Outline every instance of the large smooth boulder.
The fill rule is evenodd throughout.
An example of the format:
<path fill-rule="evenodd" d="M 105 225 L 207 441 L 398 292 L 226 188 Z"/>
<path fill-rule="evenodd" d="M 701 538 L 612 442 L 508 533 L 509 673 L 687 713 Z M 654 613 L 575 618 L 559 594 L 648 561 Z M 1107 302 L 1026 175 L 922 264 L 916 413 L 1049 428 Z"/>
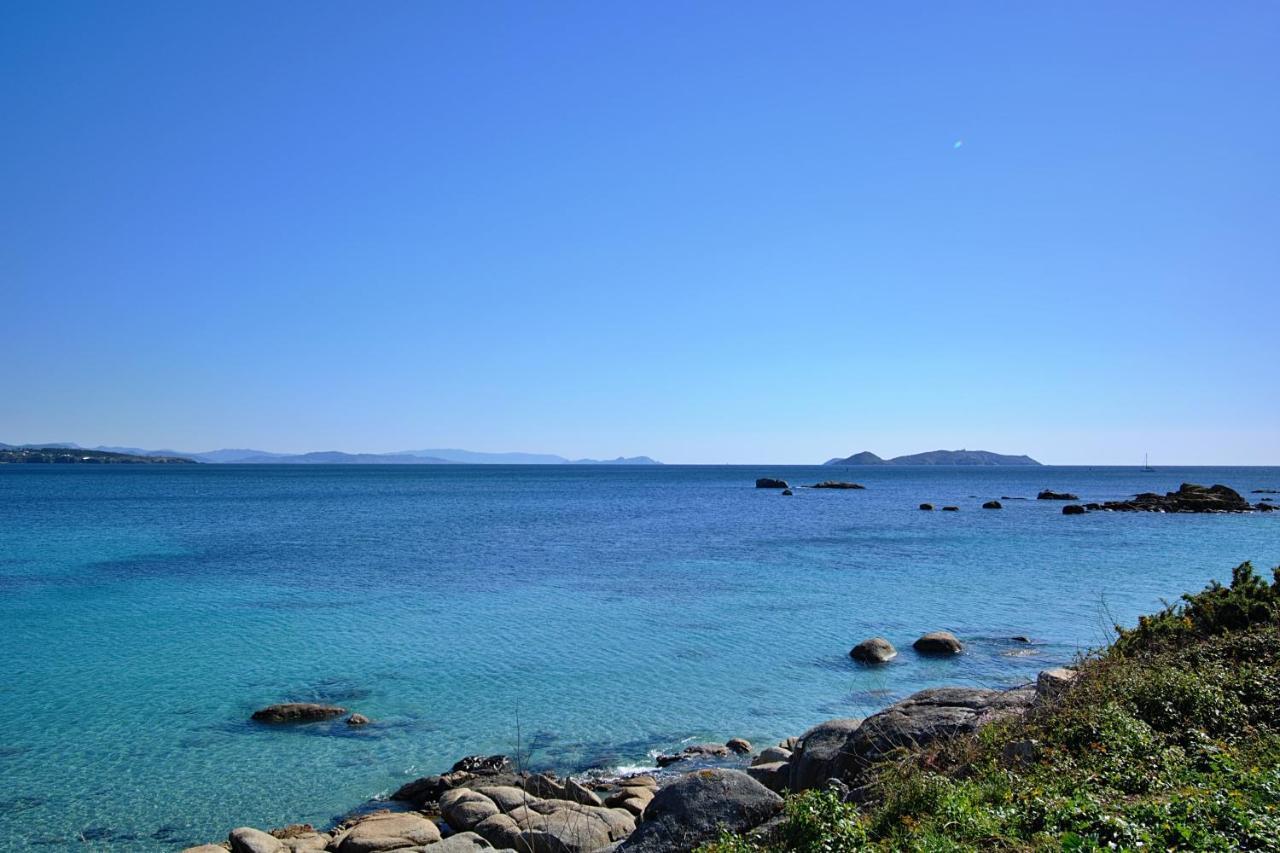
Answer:
<path fill-rule="evenodd" d="M 258 710 L 252 714 L 251 720 L 267 723 L 297 723 L 323 720 L 347 713 L 345 708 L 315 703 L 306 703 L 299 702 L 274 704 Z"/>
<path fill-rule="evenodd" d="M 241 827 L 233 830 L 229 833 L 228 839 L 232 853 L 282 853 L 284 846 L 281 841 L 268 833 L 249 827 Z"/>
<path fill-rule="evenodd" d="M 363 818 L 336 836 L 330 847 L 337 853 L 378 853 L 433 844 L 441 840 L 441 834 L 435 823 L 418 813 L 406 812 L 399 813 L 379 812 Z"/>
<path fill-rule="evenodd" d="M 752 765 L 745 770 L 751 777 L 776 793 L 785 794 L 789 790 L 790 778 L 790 767 L 788 763 L 779 761 Z"/>
<path fill-rule="evenodd" d="M 856 645 L 849 653 L 851 658 L 860 662 L 876 664 L 887 662 L 897 656 L 897 650 L 887 639 L 880 637 L 875 637 L 863 641 Z"/>
<path fill-rule="evenodd" d="M 758 489 L 788 489 L 789 485 L 786 481 L 772 478 L 758 478 L 754 486 Z"/>
<path fill-rule="evenodd" d="M 844 763 L 846 767 L 859 768 L 884 757 L 894 750 L 903 747 L 923 746 L 941 738 L 971 733 L 988 723 L 1006 716 L 1024 712 L 1034 699 L 1034 689 L 1029 687 L 1006 691 L 974 688 L 948 687 L 921 691 L 864 720 L 844 746 L 848 753 Z"/>
<path fill-rule="evenodd" d="M 761 751 L 751 762 L 752 766 L 779 762 L 788 762 L 792 757 L 793 751 L 780 746 L 771 746 Z"/>
<path fill-rule="evenodd" d="M 800 738 L 799 743 L 789 762 L 789 788 L 796 792 L 824 786 L 829 778 L 844 778 L 855 768 L 856 756 L 850 746 L 851 740 L 863 721 L 859 718 L 830 719 L 810 729 Z"/>
<path fill-rule="evenodd" d="M 492 849 L 492 845 L 478 834 L 471 832 L 464 832 L 449 837 L 440 842 L 429 847 L 430 853 L 475 853 L 475 851 L 488 850 Z"/>
<path fill-rule="evenodd" d="M 635 831 L 618 849 L 620 853 L 673 853 L 692 850 L 703 843 L 715 839 L 721 831 L 742 832 L 760 825 L 781 811 L 784 802 L 781 797 L 742 771 L 723 769 L 711 769 L 686 774 L 662 789 L 648 806 L 644 819 Z"/>
<path fill-rule="evenodd" d="M 935 631 L 923 635 L 913 643 L 913 648 L 919 653 L 933 655 L 950 655 L 957 654 L 963 651 L 963 645 L 952 633 L 945 631 Z"/>
<path fill-rule="evenodd" d="M 451 828 L 458 831 L 469 830 L 485 819 L 502 811 L 491 798 L 474 789 L 457 788 L 444 793 L 439 799 L 439 811 Z"/>

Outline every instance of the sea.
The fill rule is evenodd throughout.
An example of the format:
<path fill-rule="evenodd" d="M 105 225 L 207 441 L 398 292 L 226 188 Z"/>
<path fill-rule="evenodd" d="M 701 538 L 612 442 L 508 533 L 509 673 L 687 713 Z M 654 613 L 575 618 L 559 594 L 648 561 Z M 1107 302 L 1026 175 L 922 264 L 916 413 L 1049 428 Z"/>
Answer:
<path fill-rule="evenodd" d="M 1250 490 L 1280 488 L 1280 468 L 995 467 L 585 466 L 8 465 L 0 474 L 0 849 L 167 851 L 222 838 L 235 826 L 324 825 L 468 754 L 518 753 L 524 766 L 576 773 L 651 767 L 657 754 L 694 742 L 741 737 L 766 746 L 829 718 L 865 716 L 917 690 L 948 684 L 1012 687 L 1107 643 L 1115 630 L 1250 561 L 1267 573 L 1280 562 L 1280 513 L 1200 516 L 1113 512 L 1064 517 L 1059 502 L 1034 500 L 1041 488 L 1074 492 L 1084 501 L 1112 500 L 1191 482 Z M 374 720 L 367 728 L 332 722 L 273 728 L 248 720 L 254 709 L 286 699 L 335 703 Z M 937 628 L 955 632 L 967 650 L 949 659 L 921 658 L 910 647 L 917 636 Z M 901 652 L 889 665 L 869 668 L 849 659 L 850 647 L 871 636 L 886 636 Z M 865 491 L 798 488 L 831 477 L 861 482 Z M 795 495 L 753 488 L 766 475 L 791 482 Z M 920 502 L 957 505 L 959 512 L 920 512 Z"/>

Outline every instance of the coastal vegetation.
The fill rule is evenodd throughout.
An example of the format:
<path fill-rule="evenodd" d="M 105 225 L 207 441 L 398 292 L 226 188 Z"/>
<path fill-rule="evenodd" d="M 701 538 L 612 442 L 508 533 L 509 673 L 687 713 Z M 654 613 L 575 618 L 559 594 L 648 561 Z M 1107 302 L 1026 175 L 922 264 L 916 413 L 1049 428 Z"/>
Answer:
<path fill-rule="evenodd" d="M 1235 569 L 1229 586 L 1216 583 L 1118 632 L 1111 646 L 1082 660 L 1075 671 L 1024 714 L 1009 716 L 964 735 L 940 739 L 922 748 L 897 750 L 834 786 L 788 795 L 781 820 L 755 834 L 723 834 L 702 852 L 913 850 L 1280 849 L 1280 567 L 1268 583 L 1246 562 Z"/>

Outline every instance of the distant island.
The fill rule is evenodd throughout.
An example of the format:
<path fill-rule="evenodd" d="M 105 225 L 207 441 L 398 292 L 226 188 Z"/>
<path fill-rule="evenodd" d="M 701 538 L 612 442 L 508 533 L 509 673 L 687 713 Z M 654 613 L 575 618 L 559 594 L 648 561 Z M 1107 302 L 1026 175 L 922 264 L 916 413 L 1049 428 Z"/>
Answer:
<path fill-rule="evenodd" d="M 510 452 L 500 453 L 471 451 L 458 449 L 409 450 L 386 453 L 352 453 L 337 451 L 321 451 L 291 454 L 244 448 L 215 450 L 203 452 L 184 452 L 168 449 L 153 450 L 135 447 L 109 446 L 83 448 L 73 443 L 52 443 L 37 445 L 11 445 L 0 443 L 0 451 L 21 451 L 30 456 L 32 451 L 59 455 L 58 459 L 8 459 L 2 461 L 61 462 L 106 461 L 125 462 L 158 462 L 175 461 L 217 464 L 381 464 L 415 465 L 426 464 L 502 464 L 659 465 L 663 464 L 647 456 L 619 457 L 612 459 L 570 459 L 559 455 Z"/>
<path fill-rule="evenodd" d="M 1042 464 L 1026 455 L 1008 455 L 978 450 L 965 450 L 939 450 L 884 459 L 869 451 L 860 452 L 844 458 L 833 458 L 822 464 L 830 466 L 856 466 L 879 465 L 912 466 L 1038 466 Z"/>
<path fill-rule="evenodd" d="M 71 449 L 60 447 L 14 447 L 0 444 L 0 464 L 21 464 L 25 463 L 44 464 L 198 464 L 195 460 L 185 457 L 162 455 L 141 455 L 82 449 Z"/>

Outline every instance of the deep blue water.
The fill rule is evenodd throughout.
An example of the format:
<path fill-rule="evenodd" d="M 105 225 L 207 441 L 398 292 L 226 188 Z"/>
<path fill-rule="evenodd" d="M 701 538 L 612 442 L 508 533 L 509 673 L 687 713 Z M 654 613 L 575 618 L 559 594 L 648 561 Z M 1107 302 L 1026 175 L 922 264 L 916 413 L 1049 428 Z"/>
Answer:
<path fill-rule="evenodd" d="M 1181 481 L 1226 483 L 1242 491 L 1280 487 L 1280 469 L 952 468 L 345 466 L 0 466 L 0 719 L 0 846 L 145 851 L 216 839 L 238 824 L 322 823 L 418 775 L 441 771 L 465 753 L 514 751 L 518 730 L 534 764 L 563 768 L 649 765 L 652 753 L 691 739 L 774 741 L 831 716 L 864 715 L 911 691 L 941 683 L 1012 684 L 1107 640 L 1108 630 L 1251 559 L 1263 569 L 1280 563 L 1280 513 L 1246 516 L 1060 515 L 1060 503 L 1006 500 L 1003 512 L 979 510 L 982 500 L 1066 488 L 1091 501 L 1175 488 Z M 246 722 L 254 707 L 287 699 L 336 701 L 377 721 L 361 731 L 340 723 L 273 730 Z M 909 648 L 920 632 L 950 628 L 969 644 L 967 653 L 953 660 L 921 660 Z M 752 486 L 764 474 L 803 484 L 839 475 L 866 483 L 866 491 L 798 491 L 791 499 Z M 903 651 L 889 667 L 865 670 L 846 658 L 853 643 L 880 633 Z M 960 513 L 919 512 L 920 501 L 959 504 Z M 1036 640 L 1029 648 L 1006 639 L 1021 633 Z"/>

